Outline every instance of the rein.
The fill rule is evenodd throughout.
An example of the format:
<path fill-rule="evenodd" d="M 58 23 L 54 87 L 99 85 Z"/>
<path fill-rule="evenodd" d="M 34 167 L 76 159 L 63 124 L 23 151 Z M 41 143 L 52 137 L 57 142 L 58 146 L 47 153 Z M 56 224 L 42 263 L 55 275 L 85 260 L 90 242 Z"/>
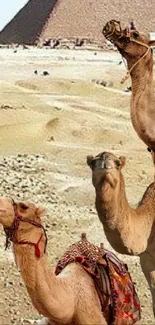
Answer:
<path fill-rule="evenodd" d="M 41 254 L 39 246 L 39 244 L 43 236 L 43 232 L 37 242 L 37 243 L 32 242 L 28 241 L 18 241 L 17 237 L 17 233 L 20 223 L 21 222 L 25 222 L 30 224 L 38 228 L 42 228 L 44 232 L 45 238 L 45 244 L 44 253 L 46 253 L 47 239 L 47 237 L 45 229 L 42 225 L 32 220 L 27 218 L 23 218 L 17 211 L 17 204 L 14 202 L 13 202 L 15 217 L 12 227 L 6 228 L 4 228 L 5 234 L 6 234 L 6 238 L 5 249 L 9 248 L 9 247 L 12 241 L 15 244 L 23 245 L 27 244 L 35 247 L 35 253 L 36 257 L 40 258 Z"/>

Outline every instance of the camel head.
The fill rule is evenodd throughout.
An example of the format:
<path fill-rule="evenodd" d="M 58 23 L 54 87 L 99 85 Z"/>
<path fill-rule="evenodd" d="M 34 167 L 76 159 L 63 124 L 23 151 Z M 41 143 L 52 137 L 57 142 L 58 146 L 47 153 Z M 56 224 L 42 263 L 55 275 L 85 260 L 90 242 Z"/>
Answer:
<path fill-rule="evenodd" d="M 24 218 L 29 219 L 33 221 L 41 224 L 41 217 L 44 213 L 44 209 L 35 207 L 35 204 L 25 201 L 20 202 L 18 203 L 14 203 L 14 201 L 12 199 L 8 198 L 0 198 L 0 224 L 5 228 L 11 228 L 13 225 L 17 216 Z M 24 228 L 30 226 L 30 224 L 29 224 L 25 222 L 22 223 Z"/>
<path fill-rule="evenodd" d="M 153 45 L 154 45 L 155 41 L 150 41 L 149 35 L 145 33 L 137 31 L 134 27 L 134 29 L 128 28 L 122 29 L 119 21 L 111 20 L 103 27 L 103 32 L 102 30 L 103 35 L 117 47 L 119 51 L 122 55 L 127 61 L 131 60 L 133 64 L 135 58 L 135 62 L 144 56 L 149 47 Z"/>
<path fill-rule="evenodd" d="M 90 168 L 91 168 L 92 172 L 92 179 L 94 187 L 97 188 L 98 186 L 108 182 L 109 183 L 111 187 L 115 187 L 119 181 L 122 167 L 125 165 L 125 157 L 122 156 L 118 158 L 113 154 L 108 152 L 103 152 L 94 157 L 92 156 L 87 156 L 87 163 Z"/>

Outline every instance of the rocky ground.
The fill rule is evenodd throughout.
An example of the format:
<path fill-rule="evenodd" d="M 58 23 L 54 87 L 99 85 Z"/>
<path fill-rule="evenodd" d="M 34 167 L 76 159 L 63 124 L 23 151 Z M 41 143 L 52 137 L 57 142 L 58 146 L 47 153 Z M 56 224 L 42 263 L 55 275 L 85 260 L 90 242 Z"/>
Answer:
<path fill-rule="evenodd" d="M 22 50 L 15 54 L 9 50 L 0 51 L 0 62 L 2 70 L 0 88 L 1 97 L 0 102 L 0 145 L 1 149 L 0 166 L 0 196 L 10 196 L 15 200 L 29 200 L 45 208 L 47 212 L 44 218 L 44 223 L 48 237 L 48 254 L 49 262 L 53 268 L 60 256 L 68 245 L 80 239 L 81 232 L 86 232 L 89 240 L 97 244 L 103 241 L 107 250 L 111 248 L 105 237 L 94 207 L 94 191 L 91 180 L 91 173 L 86 164 L 86 155 L 91 154 L 96 154 L 104 150 L 112 151 L 117 155 L 124 155 L 128 158 L 124 171 L 128 200 L 133 206 L 139 201 L 145 189 L 153 181 L 153 169 L 150 155 L 133 130 L 130 120 L 129 109 L 130 94 L 123 91 L 130 83 L 121 88 L 119 82 L 125 71 L 124 66 L 119 64 L 121 58 L 115 53 L 104 54 L 81 51 L 61 51 L 31 50 L 26 52 Z M 40 317 L 32 305 L 14 261 L 12 250 L 4 251 L 5 238 L 2 228 L 0 230 L 0 325 L 12 324 L 17 325 L 28 325 Z M 140 324 L 154 324 L 152 315 L 150 291 L 141 271 L 138 258 L 117 255 L 127 262 L 138 292 L 142 308 L 142 319 Z M 42 70 L 47 70 L 50 75 L 46 77 L 42 76 Z M 37 70 L 39 75 L 34 75 L 33 70 Z M 104 85 L 99 80 L 106 81 Z"/>

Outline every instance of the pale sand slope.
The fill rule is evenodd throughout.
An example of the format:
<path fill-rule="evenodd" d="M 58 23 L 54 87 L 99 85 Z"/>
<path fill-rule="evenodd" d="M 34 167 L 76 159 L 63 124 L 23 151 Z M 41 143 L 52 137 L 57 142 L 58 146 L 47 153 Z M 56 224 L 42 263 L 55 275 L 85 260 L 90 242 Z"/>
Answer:
<path fill-rule="evenodd" d="M 110 248 L 97 217 L 94 207 L 94 190 L 91 183 L 91 174 L 89 169 L 86 165 L 86 154 L 96 154 L 104 150 L 112 151 L 118 155 L 125 155 L 127 159 L 127 164 L 124 171 L 128 198 L 133 205 L 139 201 L 147 185 L 153 181 L 153 169 L 150 155 L 147 151 L 145 146 L 138 138 L 131 124 L 129 110 L 130 95 L 122 90 L 130 84 L 129 80 L 124 87 L 120 86 L 120 81 L 126 72 L 123 64 L 119 65 L 120 57 L 118 53 L 107 53 L 83 51 L 53 50 L 41 50 L 32 48 L 28 50 L 18 49 L 16 54 L 12 49 L 0 49 L 0 69 L 1 73 L 0 90 L 0 144 L 1 156 L 6 158 L 7 164 L 3 171 L 3 163 L 0 171 L 1 185 L 1 195 L 9 195 L 30 200 L 44 205 L 47 209 L 50 219 L 45 219 L 50 226 L 48 231 L 49 243 L 49 258 L 51 263 L 55 263 L 56 259 L 63 251 L 65 246 L 78 239 L 80 234 L 83 230 L 88 232 L 89 239 L 97 243 L 103 240 L 106 247 Z M 0 239 L 1 262 L 0 271 L 2 275 L 0 279 L 0 290 L 2 294 L 0 300 L 0 324 L 4 325 L 6 322 L 19 325 L 21 319 L 39 317 L 37 313 L 32 307 L 24 287 L 19 284 L 20 275 L 12 264 L 13 257 L 11 253 L 3 252 L 4 237 L 2 235 Z M 137 258 L 123 257 L 128 263 L 137 285 L 143 309 L 142 325 L 152 321 L 151 300 L 147 285 L 141 273 Z M 108 82 L 107 88 L 95 84 L 94 79 L 102 79 Z M 19 158 L 16 154 L 39 154 L 47 155 L 40 158 L 34 156 Z M 49 72 L 49 76 L 41 76 L 44 70 Z M 7 185 L 3 183 L 3 178 L 7 179 Z M 38 75 L 34 75 L 34 70 L 38 70 Z M 12 303 L 12 294 L 16 298 Z M 56 224 L 53 227 L 53 217 Z M 13 285 L 8 284 L 11 280 Z"/>

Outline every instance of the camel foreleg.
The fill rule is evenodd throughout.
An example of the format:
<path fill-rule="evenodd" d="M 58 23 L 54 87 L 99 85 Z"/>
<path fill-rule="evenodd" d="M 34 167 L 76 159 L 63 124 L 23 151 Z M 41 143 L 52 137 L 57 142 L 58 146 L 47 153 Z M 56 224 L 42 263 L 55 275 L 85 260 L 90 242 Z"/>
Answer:
<path fill-rule="evenodd" d="M 151 293 L 152 297 L 152 301 L 154 317 L 155 317 L 155 258 L 150 255 L 149 253 L 145 252 L 140 255 L 140 262 L 142 270 L 148 283 Z"/>

